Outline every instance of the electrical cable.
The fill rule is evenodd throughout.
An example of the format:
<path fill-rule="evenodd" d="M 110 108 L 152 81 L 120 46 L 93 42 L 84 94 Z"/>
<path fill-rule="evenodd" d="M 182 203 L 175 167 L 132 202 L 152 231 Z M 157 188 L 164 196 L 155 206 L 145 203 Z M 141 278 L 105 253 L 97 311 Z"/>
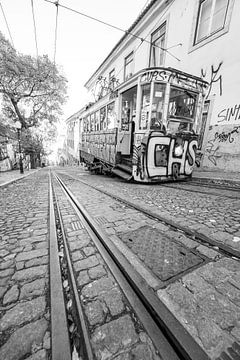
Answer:
<path fill-rule="evenodd" d="M 11 39 L 12 46 L 14 47 L 14 45 L 10 30 L 6 17 L 4 12 L 3 7 L 0 1 L 0 5 L 4 19 L 6 24 L 10 39 Z"/>
<path fill-rule="evenodd" d="M 95 21 L 103 24 L 110 27 L 118 30 L 141 40 L 142 42 L 144 41 L 152 45 L 153 44 L 149 41 L 140 37 L 140 36 L 134 34 L 127 30 L 124 30 L 114 25 L 113 25 L 101 20 L 86 14 L 73 9 L 63 5 L 58 4 L 58 2 L 53 2 L 49 0 L 43 0 L 45 1 L 52 4 L 56 5 L 57 7 L 60 6 L 65 9 L 83 16 Z M 164 51 L 165 51 L 174 58 L 179 61 L 181 60 L 177 58 L 177 57 L 170 52 L 168 50 L 156 45 L 154 46 L 158 48 L 159 48 Z"/>
<path fill-rule="evenodd" d="M 54 47 L 54 54 L 53 61 L 55 65 L 56 55 L 57 39 L 57 35 L 58 21 L 58 10 L 60 5 L 58 0 L 54 3 L 56 6 L 56 15 L 55 28 L 55 32 Z"/>
<path fill-rule="evenodd" d="M 31 0 L 32 13 L 33 19 L 34 30 L 35 40 L 36 52 L 37 58 L 38 60 L 38 54 L 39 54 L 38 50 L 37 37 L 36 24 L 35 20 L 34 9 L 33 0 Z"/>
<path fill-rule="evenodd" d="M 151 28 L 147 34 L 144 38 L 144 40 L 153 32 L 156 27 L 156 26 L 161 20 L 165 15 L 166 14 L 168 10 L 171 5 L 172 4 L 168 4 L 168 5 L 165 10 L 157 20 L 156 22 Z M 136 54 L 136 53 L 139 49 L 143 43 L 142 38 L 141 41 L 137 48 L 134 50 L 134 54 Z M 118 72 L 115 77 L 117 77 L 120 72 L 124 69 L 125 63 Z M 153 47 L 154 45 L 150 42 Z M 146 1 L 148 2 L 150 0 Z"/>

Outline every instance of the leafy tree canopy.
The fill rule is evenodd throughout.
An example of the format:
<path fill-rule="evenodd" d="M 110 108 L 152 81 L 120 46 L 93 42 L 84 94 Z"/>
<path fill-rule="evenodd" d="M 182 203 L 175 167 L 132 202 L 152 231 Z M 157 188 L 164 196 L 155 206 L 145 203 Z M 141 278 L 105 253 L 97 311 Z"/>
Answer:
<path fill-rule="evenodd" d="M 42 122 L 46 121 L 51 124 L 57 121 L 61 111 L 61 107 L 64 103 L 66 99 L 66 85 L 67 81 L 65 77 L 60 74 L 55 64 L 50 61 L 47 55 L 36 58 L 18 53 L 10 43 L 0 32 L 0 94 L 2 94 L 3 108 L 3 112 L 6 117 L 11 118 L 14 122 L 18 120 L 21 122 L 23 129 L 39 126 Z"/>

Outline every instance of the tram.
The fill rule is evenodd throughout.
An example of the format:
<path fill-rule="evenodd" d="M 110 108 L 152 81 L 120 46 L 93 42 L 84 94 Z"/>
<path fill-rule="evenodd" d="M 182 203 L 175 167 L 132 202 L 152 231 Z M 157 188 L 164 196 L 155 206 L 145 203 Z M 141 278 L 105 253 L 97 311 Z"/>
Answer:
<path fill-rule="evenodd" d="M 137 182 L 152 183 L 169 180 L 174 181 L 191 177 L 196 158 L 196 153 L 201 126 L 201 115 L 206 91 L 208 86 L 207 82 L 200 78 L 172 68 L 157 67 L 144 69 L 140 71 L 123 83 L 118 86 L 115 90 L 87 108 L 81 114 L 83 124 L 80 145 L 80 161 L 85 163 L 88 169 L 97 173 L 110 172 L 129 181 L 133 180 Z"/>

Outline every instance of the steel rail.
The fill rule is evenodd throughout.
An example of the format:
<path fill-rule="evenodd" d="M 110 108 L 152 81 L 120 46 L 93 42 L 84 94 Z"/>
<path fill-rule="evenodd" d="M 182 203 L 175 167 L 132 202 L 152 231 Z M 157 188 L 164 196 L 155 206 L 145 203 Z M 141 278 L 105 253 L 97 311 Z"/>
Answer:
<path fill-rule="evenodd" d="M 128 261 L 124 256 L 112 242 L 107 235 L 91 217 L 85 208 L 79 202 L 73 194 L 59 177 L 55 174 L 56 178 L 61 185 L 65 194 L 69 199 L 73 207 L 92 238 L 102 256 L 108 265 L 110 269 L 140 320 L 143 324 L 163 360 L 181 359 L 182 360 L 209 360 L 208 356 L 200 346 L 195 341 L 164 304 L 160 300 L 149 286 L 145 283 L 140 275 L 136 272 Z"/>
<path fill-rule="evenodd" d="M 181 225 L 156 213 L 148 209 L 147 210 L 141 206 L 133 203 L 116 195 L 112 194 L 106 190 L 100 189 L 84 181 L 69 174 L 63 173 L 73 179 L 82 183 L 87 186 L 92 188 L 125 204 L 130 207 L 152 218 L 168 225 L 172 227 L 173 229 L 182 231 L 184 233 L 188 236 L 201 244 L 207 244 L 219 249 L 218 251 L 229 257 L 234 257 L 240 260 L 240 252 L 234 249 L 227 245 L 221 243 L 216 240 L 189 228 L 183 225 Z"/>
<path fill-rule="evenodd" d="M 82 344 L 83 346 L 83 351 L 84 359 L 92 360 L 94 359 L 90 342 L 89 335 L 86 323 L 84 317 L 83 311 L 79 298 L 79 296 L 73 269 L 72 263 L 65 233 L 64 228 L 62 217 L 59 209 L 59 205 L 56 197 L 56 206 L 58 214 L 59 221 L 62 233 L 62 237 L 63 241 L 67 264 L 68 268 L 68 272 L 74 299 L 78 318 L 78 325 L 81 330 L 82 335 L 84 340 Z"/>
<path fill-rule="evenodd" d="M 67 322 L 66 313 L 62 283 L 58 252 L 58 243 L 57 238 L 55 217 L 53 201 L 53 196 L 52 183 L 50 173 L 49 176 L 49 217 L 50 215 L 49 224 L 49 241 L 50 263 L 50 293 L 51 315 L 51 344 L 52 360 L 71 360 L 72 358 L 70 349 L 70 345 Z"/>
<path fill-rule="evenodd" d="M 205 194 L 221 197 L 231 198 L 234 199 L 240 199 L 240 190 L 235 188 L 220 187 L 210 186 L 207 184 L 203 184 L 199 182 L 193 183 L 192 182 L 186 183 L 188 182 L 181 181 L 181 182 L 169 184 L 168 183 L 164 183 L 158 184 L 159 186 L 169 188 L 191 192 L 195 192 Z M 236 195 L 223 194 L 219 194 L 207 191 L 207 188 L 205 191 L 197 189 L 184 188 L 188 185 L 195 187 L 203 187 L 218 190 L 222 190 L 231 192 L 239 193 L 239 197 L 237 198 Z M 180 186 L 183 185 L 182 187 Z"/>

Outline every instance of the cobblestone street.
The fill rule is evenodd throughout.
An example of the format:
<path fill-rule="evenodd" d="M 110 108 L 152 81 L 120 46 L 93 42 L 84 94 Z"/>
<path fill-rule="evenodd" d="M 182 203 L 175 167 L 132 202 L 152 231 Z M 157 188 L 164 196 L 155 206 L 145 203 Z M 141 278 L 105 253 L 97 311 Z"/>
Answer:
<path fill-rule="evenodd" d="M 105 179 L 107 182 L 107 188 L 102 183 L 101 176 L 89 176 L 81 172 L 79 176 L 81 179 L 102 189 L 103 188 L 113 194 L 128 200 L 130 199 L 135 203 L 143 206 L 151 211 L 155 211 L 167 220 L 172 220 L 181 225 L 197 231 L 202 234 L 206 234 L 218 242 L 226 244 L 233 248 L 240 250 L 240 200 L 236 195 L 236 199 L 225 197 L 220 191 L 218 195 L 197 193 L 188 191 L 184 189 L 182 190 L 156 185 L 131 184 L 121 181 L 121 191 L 118 190 L 119 179 Z M 74 175 L 78 174 L 77 169 L 71 171 Z"/>
<path fill-rule="evenodd" d="M 132 201 L 139 205 L 161 214 L 164 218 L 209 234 L 232 247 L 235 251 L 239 251 L 239 236 L 240 200 L 215 195 L 189 192 L 185 190 L 171 189 L 155 185 L 148 186 L 126 183 L 117 179 L 91 175 L 81 167 L 77 168 L 58 169 L 64 176 L 71 190 L 133 267 L 195 340 L 204 349 L 211 359 L 225 359 L 226 352 L 240 355 L 240 266 L 239 259 L 234 259 L 218 252 L 218 247 L 211 248 L 189 238 L 182 232 L 178 232 L 166 223 L 158 222 L 92 188 L 67 177 L 68 173 L 91 185 Z M 9 360 L 47 360 L 51 358 L 51 316 L 49 278 L 49 209 L 48 198 L 49 170 L 43 169 L 6 186 L 0 187 L 1 236 L 0 243 L 0 335 L 0 359 Z M 133 319 L 119 288 L 106 266 L 92 245 L 86 232 L 82 228 L 67 202 L 58 190 L 57 195 L 61 202 L 60 208 L 73 253 L 75 275 L 80 288 L 86 314 L 92 334 L 91 340 L 97 355 L 97 359 L 101 359 L 107 347 L 109 353 L 105 359 L 124 359 L 120 357 L 114 357 L 115 351 L 123 351 L 122 341 L 129 342 L 127 356 L 136 356 L 140 360 L 160 359 L 154 352 L 153 346 L 146 332 L 141 331 L 141 337 L 136 330 Z M 182 265 L 165 253 L 155 261 L 155 254 L 172 242 L 197 255 L 192 265 Z M 99 342 L 99 333 L 106 337 L 105 343 Z M 129 237 L 140 239 L 139 243 L 129 242 Z M 174 247 L 174 252 L 183 250 Z"/>
<path fill-rule="evenodd" d="M 13 359 L 48 359 L 48 353 L 50 349 L 49 305 L 48 300 L 49 295 L 48 280 L 48 195 L 48 172 L 39 172 L 0 189 L 0 224 L 1 230 L 0 239 L 0 286 L 1 312 L 0 327 L 1 337 L 0 359 L 8 360 Z"/>

